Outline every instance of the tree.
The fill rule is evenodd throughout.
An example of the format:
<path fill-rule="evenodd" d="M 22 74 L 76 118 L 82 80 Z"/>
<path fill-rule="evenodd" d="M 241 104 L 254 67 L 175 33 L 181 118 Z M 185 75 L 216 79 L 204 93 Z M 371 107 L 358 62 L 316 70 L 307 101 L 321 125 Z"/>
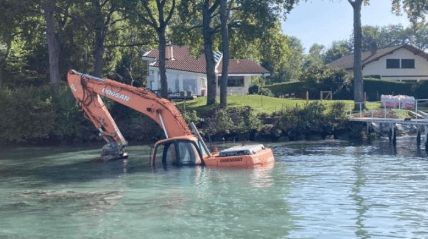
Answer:
<path fill-rule="evenodd" d="M 228 9 L 231 13 L 228 26 L 230 36 L 229 40 L 237 36 L 243 36 L 239 39 L 241 44 L 245 46 L 247 41 L 252 42 L 265 36 L 268 29 L 274 27 L 277 23 L 281 14 L 286 15 L 298 1 L 296 0 L 280 0 L 264 1 L 242 0 L 231 0 L 227 2 Z M 187 30 L 180 30 L 186 34 L 193 30 L 202 27 L 203 42 L 206 62 L 206 66 L 208 85 L 208 90 L 207 105 L 214 104 L 216 95 L 217 82 L 215 74 L 215 63 L 213 49 L 216 48 L 215 43 L 215 34 L 222 28 L 218 25 L 221 21 L 218 20 L 220 0 L 182 0 L 180 7 L 180 15 L 183 22 L 187 22 Z M 202 13 L 202 17 L 198 11 L 199 9 Z M 202 18 L 202 22 L 198 19 Z"/>
<path fill-rule="evenodd" d="M 44 12 L 44 16 L 46 24 L 46 36 L 48 45 L 49 57 L 49 73 L 51 85 L 55 93 L 58 93 L 60 81 L 59 62 L 60 46 L 58 37 L 59 37 L 56 31 L 55 26 L 54 15 L 54 11 L 56 7 L 55 2 L 50 0 L 43 0 L 42 5 Z"/>
<path fill-rule="evenodd" d="M 222 48 L 223 52 L 222 69 L 222 73 L 220 81 L 220 107 L 225 108 L 227 105 L 227 83 L 228 75 L 229 53 L 229 39 L 228 26 L 227 24 L 229 16 L 229 11 L 227 8 L 227 0 L 221 0 L 220 7 L 220 16 L 222 36 Z"/>
<path fill-rule="evenodd" d="M 94 70 L 93 74 L 97 76 L 101 76 L 105 64 L 104 60 L 105 42 L 107 35 L 111 33 L 117 33 L 117 29 L 114 29 L 115 25 L 126 19 L 124 16 L 119 14 L 122 9 L 121 0 L 91 0 L 83 2 L 81 8 L 85 13 L 83 17 L 79 23 L 84 24 L 88 27 L 88 30 L 94 32 L 94 43 L 93 47 L 94 61 Z"/>
<path fill-rule="evenodd" d="M 279 70 L 278 73 L 280 75 L 280 79 L 285 79 L 282 81 L 294 81 L 298 79 L 302 72 L 302 68 L 304 60 L 304 49 L 302 45 L 300 40 L 295 37 L 289 37 L 287 41 L 288 49 L 291 51 L 288 55 L 284 64 L 284 67 Z"/>
<path fill-rule="evenodd" d="M 351 45 L 349 41 L 341 40 L 343 41 L 335 41 L 333 42 L 331 47 L 324 52 L 323 56 L 323 60 L 324 64 L 328 64 L 344 56 L 352 53 L 353 48 L 352 43 Z"/>
<path fill-rule="evenodd" d="M 412 27 L 405 29 L 406 32 L 410 38 L 410 44 L 411 44 L 424 51 L 428 49 L 428 25 L 423 23 L 419 23 Z"/>
<path fill-rule="evenodd" d="M 361 32 L 361 10 L 363 2 L 368 3 L 368 0 L 347 0 L 353 8 L 354 38 L 354 64 L 353 68 L 354 72 L 354 96 L 355 108 L 358 109 L 360 107 L 364 108 L 363 85 L 362 65 L 361 52 L 362 33 Z"/>
<path fill-rule="evenodd" d="M 309 66 L 318 65 L 322 65 L 323 63 L 322 57 L 324 52 L 325 47 L 324 45 L 320 45 L 315 43 L 315 44 L 312 45 L 309 51 L 309 53 L 305 58 L 305 60 L 303 68 L 305 69 L 311 67 Z"/>
<path fill-rule="evenodd" d="M 425 16 L 428 12 L 428 2 L 424 0 L 392 0 L 392 11 L 396 13 L 398 15 L 400 15 L 403 10 L 407 15 L 411 23 L 417 23 L 419 19 L 420 20 L 424 21 L 425 20 Z"/>
<path fill-rule="evenodd" d="M 164 99 L 168 97 L 167 79 L 166 72 L 166 56 L 167 38 L 166 33 L 168 24 L 169 24 L 175 10 L 176 6 L 176 0 L 173 0 L 167 3 L 167 0 L 156 0 L 154 5 L 152 1 L 146 0 L 139 0 L 140 5 L 136 8 L 139 19 L 145 24 L 150 25 L 156 32 L 158 37 L 159 63 L 159 67 L 161 87 L 161 95 Z M 155 7 L 156 12 L 152 11 Z"/>
<path fill-rule="evenodd" d="M 276 26 L 266 30 L 266 32 L 263 36 L 257 43 L 257 51 L 259 51 L 260 57 L 261 65 L 271 72 L 269 79 L 270 83 L 296 80 L 302 69 L 303 49 L 299 39 L 283 35 L 280 31 L 280 24 L 276 24 Z"/>
<path fill-rule="evenodd" d="M 204 48 L 206 64 L 207 80 L 207 86 L 208 90 L 207 95 L 207 105 L 211 105 L 215 104 L 215 100 L 217 93 L 217 78 L 215 72 L 215 62 L 213 50 L 213 39 L 215 32 L 215 30 L 211 23 L 215 13 L 220 4 L 220 0 L 211 1 L 209 0 L 204 0 L 202 7 L 202 12 L 203 24 L 202 28 L 203 30 Z"/>
<path fill-rule="evenodd" d="M 3 13 L 0 16 L 0 90 L 3 85 L 3 77 L 5 73 L 5 69 L 12 51 L 12 45 L 16 35 L 17 35 L 19 30 L 18 27 L 18 19 L 22 19 L 23 15 L 18 9 L 20 9 L 16 6 L 14 1 L 3 0 L 1 3 L 1 9 L 3 9 Z"/>

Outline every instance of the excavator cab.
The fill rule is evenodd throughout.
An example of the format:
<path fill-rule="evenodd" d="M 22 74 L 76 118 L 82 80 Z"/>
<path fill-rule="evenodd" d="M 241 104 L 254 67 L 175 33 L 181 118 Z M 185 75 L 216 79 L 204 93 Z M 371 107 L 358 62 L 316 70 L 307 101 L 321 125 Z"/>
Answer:
<path fill-rule="evenodd" d="M 188 166 L 199 165 L 203 164 L 204 149 L 203 151 L 197 141 L 185 138 L 178 138 L 176 139 L 168 139 L 157 142 L 150 160 L 150 164 L 156 167 L 184 166 Z"/>

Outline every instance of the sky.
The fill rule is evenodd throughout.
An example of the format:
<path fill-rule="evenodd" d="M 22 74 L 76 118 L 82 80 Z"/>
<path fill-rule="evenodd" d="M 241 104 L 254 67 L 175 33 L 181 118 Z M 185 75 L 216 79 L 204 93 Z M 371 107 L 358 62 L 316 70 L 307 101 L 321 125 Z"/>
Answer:
<path fill-rule="evenodd" d="M 333 41 L 345 40 L 351 37 L 353 30 L 353 9 L 347 0 L 338 1 L 322 0 L 309 0 L 306 2 L 302 1 L 291 11 L 286 20 L 282 22 L 282 30 L 283 34 L 296 37 L 301 41 L 306 53 L 311 46 L 315 43 L 330 47 Z M 362 11 L 362 25 L 379 26 L 386 26 L 392 24 L 401 24 L 405 27 L 409 26 L 409 22 L 406 15 L 397 16 L 391 12 L 391 0 L 371 0 L 369 6 L 363 6 Z"/>

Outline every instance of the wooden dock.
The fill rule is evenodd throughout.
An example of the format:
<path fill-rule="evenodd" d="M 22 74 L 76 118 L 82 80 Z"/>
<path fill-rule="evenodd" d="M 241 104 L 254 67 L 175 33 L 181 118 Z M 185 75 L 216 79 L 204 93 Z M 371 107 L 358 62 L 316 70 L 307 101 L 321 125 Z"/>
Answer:
<path fill-rule="evenodd" d="M 374 128 L 379 126 L 384 132 L 385 130 L 389 131 L 389 139 L 392 144 L 396 145 L 396 141 L 398 130 L 397 126 L 401 125 L 405 125 L 410 128 L 414 128 L 417 132 L 417 142 L 418 148 L 422 142 L 421 137 L 424 134 L 425 146 L 428 153 L 428 113 L 418 110 L 416 106 L 416 110 L 405 110 L 410 117 L 408 118 L 390 118 L 386 117 L 388 115 L 387 112 L 392 112 L 392 110 L 384 108 L 381 115 L 385 117 L 373 117 L 377 114 L 375 114 L 371 111 L 352 113 L 349 114 L 349 120 L 355 122 L 365 122 L 367 126 L 367 131 L 368 135 L 375 131 Z M 402 111 L 405 109 L 400 109 L 398 110 Z M 370 117 L 365 116 L 370 114 Z"/>

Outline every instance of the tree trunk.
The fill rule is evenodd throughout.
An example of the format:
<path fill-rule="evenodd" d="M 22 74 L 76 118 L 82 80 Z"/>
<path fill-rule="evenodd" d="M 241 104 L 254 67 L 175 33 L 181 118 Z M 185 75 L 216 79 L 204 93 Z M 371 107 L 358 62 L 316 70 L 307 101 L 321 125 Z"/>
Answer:
<path fill-rule="evenodd" d="M 1 59 L 0 64 L 0 89 L 2 89 L 3 83 L 3 73 L 6 66 L 6 63 L 10 54 L 11 50 L 11 45 L 12 37 L 9 37 L 7 40 L 6 44 L 7 46 L 6 52 L 3 57 L 2 55 L 0 58 Z"/>
<path fill-rule="evenodd" d="M 102 72 L 104 65 L 103 55 L 104 51 L 104 42 L 106 34 L 105 31 L 105 26 L 103 18 L 101 6 L 100 7 L 99 1 L 95 1 L 95 2 L 97 9 L 97 19 L 95 25 L 95 31 L 94 52 L 95 64 L 94 71 L 94 75 L 97 76 L 102 76 Z"/>
<path fill-rule="evenodd" d="M 354 94 L 355 110 L 364 109 L 363 85 L 362 65 L 361 52 L 362 39 L 361 20 L 361 11 L 363 0 L 355 0 L 354 2 L 350 2 L 353 8 L 354 22 L 354 67 Z"/>
<path fill-rule="evenodd" d="M 213 50 L 213 34 L 214 34 L 213 30 L 210 26 L 211 18 L 209 11 L 209 1 L 205 0 L 205 3 L 203 7 L 203 27 L 204 47 L 206 64 L 207 82 L 207 105 L 211 105 L 215 104 L 215 100 L 217 93 L 217 78 L 215 72 L 215 62 Z"/>
<path fill-rule="evenodd" d="M 49 69 L 50 81 L 54 92 L 57 93 L 59 89 L 60 80 L 59 65 L 59 58 L 60 48 L 56 33 L 55 32 L 54 22 L 53 15 L 53 10 L 54 6 L 53 6 L 47 1 L 43 2 L 44 14 L 47 29 L 46 30 L 46 34 L 48 46 L 49 60 Z"/>
<path fill-rule="evenodd" d="M 0 91 L 2 89 L 3 81 L 3 68 L 4 67 L 0 66 Z"/>
<path fill-rule="evenodd" d="M 160 75 L 161 91 L 161 96 L 164 98 L 168 98 L 168 89 L 166 71 L 166 37 L 165 28 L 159 28 L 158 30 L 159 44 L 159 71 Z"/>
<path fill-rule="evenodd" d="M 220 9 L 220 14 L 222 34 L 222 42 L 223 54 L 222 69 L 222 73 L 220 83 L 220 107 L 223 108 L 227 107 L 227 83 L 228 75 L 229 53 L 229 45 L 228 38 L 229 38 L 227 22 L 228 21 L 228 17 L 227 0 L 221 0 Z"/>
<path fill-rule="evenodd" d="M 105 34 L 103 30 L 97 30 L 95 38 L 94 49 L 95 64 L 94 75 L 97 76 L 102 76 L 102 72 L 104 65 L 103 55 L 104 51 L 104 47 L 103 45 L 105 37 Z"/>

